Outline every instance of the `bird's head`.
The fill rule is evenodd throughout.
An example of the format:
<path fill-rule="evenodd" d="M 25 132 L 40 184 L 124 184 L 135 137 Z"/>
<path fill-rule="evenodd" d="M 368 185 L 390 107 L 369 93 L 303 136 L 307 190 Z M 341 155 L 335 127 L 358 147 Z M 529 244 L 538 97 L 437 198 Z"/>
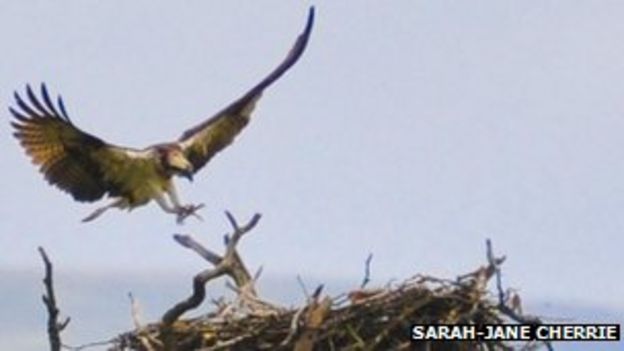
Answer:
<path fill-rule="evenodd" d="M 170 144 L 168 145 L 163 145 L 156 148 L 160 157 L 162 164 L 166 171 L 173 175 L 183 176 L 191 181 L 193 180 L 194 167 L 192 163 L 188 160 L 179 146 L 175 144 Z"/>

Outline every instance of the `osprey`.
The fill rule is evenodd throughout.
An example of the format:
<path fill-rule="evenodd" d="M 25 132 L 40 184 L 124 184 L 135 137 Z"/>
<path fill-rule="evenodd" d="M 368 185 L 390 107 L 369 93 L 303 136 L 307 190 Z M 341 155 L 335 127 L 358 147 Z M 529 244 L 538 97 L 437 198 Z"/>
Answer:
<path fill-rule="evenodd" d="M 314 8 L 310 8 L 306 26 L 285 59 L 267 76 L 237 100 L 210 118 L 183 133 L 177 141 L 153 145 L 143 149 L 137 149 L 113 145 L 76 127 L 69 118 L 62 99 L 59 95 L 56 105 L 52 102 L 45 85 L 41 84 L 41 97 L 37 97 L 28 85 L 26 89 L 27 101 L 15 93 L 16 108 L 8 108 L 15 119 L 11 123 L 15 130 L 14 135 L 43 174 L 49 183 L 70 194 L 76 201 L 93 202 L 107 195 L 113 199 L 111 203 L 97 209 L 82 221 L 91 221 L 110 208 L 131 209 L 144 205 L 154 199 L 165 212 L 176 215 L 178 224 L 191 214 L 197 216 L 196 211 L 204 205 L 182 205 L 178 197 L 172 180 L 173 176 L 181 176 L 190 179 L 216 154 L 230 144 L 247 124 L 256 103 L 265 89 L 285 73 L 300 57 L 305 49 L 313 26 Z"/>

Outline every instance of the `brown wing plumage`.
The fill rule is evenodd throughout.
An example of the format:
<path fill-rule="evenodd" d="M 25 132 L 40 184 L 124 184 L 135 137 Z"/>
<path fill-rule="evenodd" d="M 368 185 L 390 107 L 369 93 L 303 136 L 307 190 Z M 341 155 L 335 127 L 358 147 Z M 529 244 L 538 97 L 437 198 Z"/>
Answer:
<path fill-rule="evenodd" d="M 212 117 L 200 124 L 184 132 L 179 141 L 186 156 L 193 165 L 195 173 L 200 169 L 216 154 L 232 142 L 237 134 L 246 126 L 256 103 L 265 89 L 279 78 L 292 66 L 297 62 L 307 45 L 311 32 L 314 20 L 314 7 L 309 10 L 308 20 L 304 30 L 299 36 L 285 59 L 272 72 L 240 98 Z"/>
<path fill-rule="evenodd" d="M 15 97 L 17 108 L 9 108 L 15 120 L 10 123 L 16 130 L 14 134 L 32 160 L 34 164 L 38 165 L 48 182 L 69 193 L 78 201 L 94 201 L 102 197 L 107 191 L 111 191 L 111 186 L 103 180 L 101 166 L 94 158 L 94 154 L 108 147 L 106 143 L 100 139 L 82 131 L 73 125 L 67 114 L 62 100 L 59 95 L 57 106 L 53 105 L 46 88 L 42 83 L 41 91 L 42 101 L 37 98 L 29 85 L 26 89 L 28 104 L 15 92 Z"/>

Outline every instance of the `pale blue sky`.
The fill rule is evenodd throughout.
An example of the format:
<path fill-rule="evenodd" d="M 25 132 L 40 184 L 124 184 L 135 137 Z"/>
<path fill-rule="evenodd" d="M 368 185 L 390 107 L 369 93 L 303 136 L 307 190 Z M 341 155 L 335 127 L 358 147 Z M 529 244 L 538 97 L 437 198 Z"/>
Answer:
<path fill-rule="evenodd" d="M 61 93 L 75 124 L 113 143 L 138 147 L 172 139 L 239 96 L 279 63 L 304 25 L 308 2 L 24 1 L 0 1 L 0 42 L 4 48 L 0 68 L 0 101 L 6 121 L 0 131 L 4 170 L 4 200 L 0 205 L 0 271 L 40 271 L 36 247 L 42 244 L 65 273 L 179 275 L 184 281 L 204 264 L 171 241 L 173 232 L 195 233 L 213 247 L 221 246 L 221 234 L 229 228 L 221 211 L 229 208 L 241 221 L 260 211 L 265 217 L 240 247 L 251 266 L 264 265 L 265 274 L 360 281 L 364 257 L 373 251 L 373 279 L 380 284 L 421 272 L 450 277 L 478 267 L 484 260 L 484 239 L 491 237 L 498 252 L 509 255 L 504 267 L 506 284 L 518 288 L 525 300 L 574 303 L 624 311 L 623 255 L 624 201 L 624 2 L 615 1 L 435 1 L 318 1 L 317 20 L 309 47 L 299 63 L 263 96 L 252 121 L 233 146 L 217 156 L 190 186 L 184 179 L 178 181 L 180 196 L 187 202 L 204 202 L 204 223 L 191 220 L 181 227 L 153 204 L 130 213 L 111 212 L 89 225 L 79 221 L 98 205 L 75 203 L 69 196 L 46 184 L 11 135 L 6 108 L 12 101 L 12 91 L 44 80 L 53 94 Z"/>

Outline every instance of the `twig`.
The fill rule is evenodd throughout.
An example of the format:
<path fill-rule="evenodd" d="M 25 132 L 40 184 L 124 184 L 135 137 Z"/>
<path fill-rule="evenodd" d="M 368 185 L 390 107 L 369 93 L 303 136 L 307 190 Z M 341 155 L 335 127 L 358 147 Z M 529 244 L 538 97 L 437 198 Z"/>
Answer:
<path fill-rule="evenodd" d="M 304 294 L 306 301 L 309 301 L 310 299 L 310 295 L 306 285 L 301 276 L 302 275 L 297 275 L 297 281 Z"/>
<path fill-rule="evenodd" d="M 254 283 L 258 281 L 263 272 L 263 266 L 261 265 L 256 271 L 252 279 Z"/>
<path fill-rule="evenodd" d="M 501 261 L 494 256 L 491 240 L 486 238 L 486 256 L 489 264 L 489 268 L 493 269 L 496 277 L 496 283 L 498 295 L 498 303 L 497 307 L 499 311 L 515 321 L 519 323 L 528 324 L 544 324 L 538 317 L 526 316 L 518 313 L 508 306 L 507 307 L 505 293 L 502 284 L 502 275 L 500 267 Z M 549 351 L 554 350 L 550 342 L 544 340 L 544 344 Z"/>
<path fill-rule="evenodd" d="M 138 334 L 141 334 L 141 330 L 143 327 L 141 311 L 141 309 L 138 301 L 136 300 L 131 292 L 129 292 L 128 295 L 131 305 L 131 315 L 133 322 L 133 323 Z"/>
<path fill-rule="evenodd" d="M 411 315 L 415 311 L 428 304 L 434 298 L 431 296 L 426 296 L 419 301 L 415 301 L 402 312 L 399 317 L 388 323 L 385 327 L 369 344 L 364 350 L 377 350 L 379 345 L 387 338 L 390 333 L 392 329 L 399 325 L 408 318 L 407 316 Z"/>
<path fill-rule="evenodd" d="M 370 267 L 373 257 L 373 255 L 374 254 L 370 253 L 365 261 L 365 274 L 362 282 L 360 286 L 361 289 L 365 288 L 366 286 L 370 281 Z"/>
<path fill-rule="evenodd" d="M 238 287 L 242 287 L 247 283 L 251 281 L 251 276 L 240 259 L 236 250 L 237 245 L 242 236 L 254 228 L 261 218 L 261 214 L 255 214 L 247 224 L 241 227 L 230 213 L 226 211 L 226 216 L 233 228 L 233 232 L 231 236 L 225 235 L 226 247 L 225 253 L 222 257 L 207 249 L 195 241 L 190 236 L 176 235 L 174 237 L 176 241 L 186 247 L 191 249 L 214 265 L 214 268 L 205 270 L 197 274 L 193 280 L 193 292 L 191 296 L 184 300 L 178 303 L 166 312 L 162 318 L 163 328 L 169 328 L 184 313 L 199 306 L 204 300 L 206 293 L 205 284 L 209 281 L 213 280 L 224 275 L 229 275 L 235 282 Z"/>
<path fill-rule="evenodd" d="M 211 251 L 205 248 L 200 244 L 194 240 L 191 236 L 187 235 L 178 234 L 174 234 L 174 239 L 181 245 L 194 251 L 199 255 L 211 263 L 216 266 L 221 262 L 222 258 L 218 255 Z"/>
<path fill-rule="evenodd" d="M 142 320 L 140 305 L 131 292 L 129 292 L 128 295 L 131 302 L 131 313 L 132 319 L 136 329 L 137 338 L 145 350 L 150 351 L 155 351 L 154 347 L 152 346 L 153 338 L 150 337 L 149 333 L 144 330 Z"/>
<path fill-rule="evenodd" d="M 306 333 L 307 328 L 316 329 L 319 327 L 332 305 L 332 300 L 328 298 L 322 301 L 323 305 L 321 310 L 314 312 L 314 309 L 319 308 L 319 300 L 324 287 L 322 284 L 317 287 L 312 295 L 308 295 L 307 289 L 298 275 L 298 280 L 305 290 L 306 296 L 306 304 L 302 306 L 294 313 L 289 326 L 289 332 L 279 345 L 283 347 L 286 346 L 293 341 L 300 329 L 300 323 L 304 324 L 304 335 L 300 335 L 295 345 L 295 350 L 302 350 L 303 344 L 306 344 L 303 350 L 306 350 L 313 345 L 310 332 Z M 305 311 L 306 314 L 303 321 L 302 320 Z M 313 314 L 317 314 L 316 315 L 312 317 Z"/>
<path fill-rule="evenodd" d="M 311 296 L 312 301 L 318 301 L 322 293 L 324 288 L 324 284 L 320 284 L 314 291 L 312 295 Z"/>
<path fill-rule="evenodd" d="M 86 349 L 100 346 L 111 345 L 115 345 L 120 340 L 117 338 L 113 338 L 108 340 L 102 341 L 93 342 L 81 345 L 75 346 L 64 344 L 62 346 L 64 349 L 72 351 L 81 351 Z"/>
<path fill-rule="evenodd" d="M 220 341 L 215 345 L 211 347 L 206 348 L 205 350 L 208 351 L 213 351 L 231 349 L 231 346 L 233 346 L 249 337 L 249 335 L 247 334 L 242 334 L 238 336 L 226 341 Z"/>
<path fill-rule="evenodd" d="M 257 295 L 254 285 L 258 276 L 256 275 L 253 280 L 240 287 L 234 286 L 230 282 L 226 282 L 226 287 L 237 294 L 237 305 L 247 307 L 252 314 L 256 316 L 276 315 L 278 313 L 286 311 L 286 309 L 270 302 L 260 299 Z M 223 316 L 227 314 L 227 313 L 219 315 Z"/>
<path fill-rule="evenodd" d="M 289 344 L 297 333 L 299 329 L 299 327 L 300 319 L 307 306 L 308 305 L 303 305 L 294 313 L 290 323 L 289 332 L 286 337 L 281 343 L 281 346 L 285 346 Z"/>
<path fill-rule="evenodd" d="M 47 292 L 41 297 L 47 309 L 48 317 L 47 329 L 50 346 L 51 351 L 60 351 L 62 346 L 60 332 L 66 328 L 70 321 L 69 316 L 62 322 L 58 321 L 59 310 L 57 306 L 56 301 L 53 284 L 53 266 L 46 253 L 42 247 L 38 247 L 38 250 L 44 262 L 45 268 L 45 277 L 43 281 Z"/>
<path fill-rule="evenodd" d="M 302 332 L 298 337 L 293 346 L 293 351 L 312 351 L 317 341 L 316 339 L 320 328 L 330 312 L 332 304 L 331 298 L 327 297 L 321 299 L 321 295 L 323 290 L 324 285 L 319 285 L 315 290 L 305 309 L 304 323 Z"/>

